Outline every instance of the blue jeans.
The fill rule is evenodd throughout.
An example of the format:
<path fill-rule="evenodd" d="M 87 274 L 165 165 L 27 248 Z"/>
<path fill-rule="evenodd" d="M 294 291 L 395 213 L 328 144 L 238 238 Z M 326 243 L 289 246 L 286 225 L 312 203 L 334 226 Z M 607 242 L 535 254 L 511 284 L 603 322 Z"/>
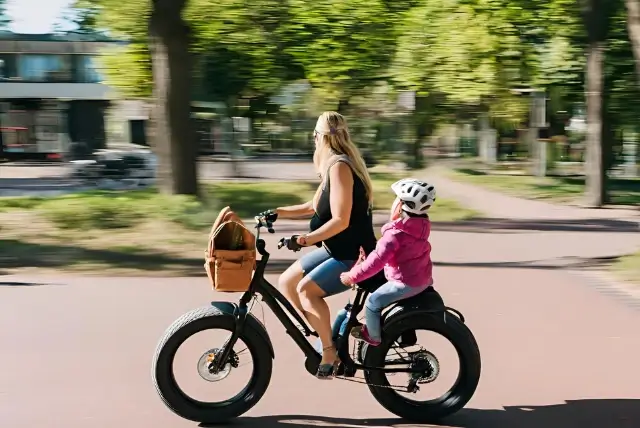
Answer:
<path fill-rule="evenodd" d="M 411 287 L 401 283 L 395 282 L 388 282 L 369 295 L 365 304 L 365 316 L 367 329 L 370 337 L 375 340 L 381 340 L 381 313 L 384 308 L 400 300 L 415 296 L 430 287 L 432 284 L 416 287 Z M 332 326 L 332 338 L 335 343 L 338 337 L 345 335 L 350 313 L 345 307 L 338 312 Z M 318 353 L 322 354 L 322 344 L 320 340 L 316 339 L 314 347 Z"/>
<path fill-rule="evenodd" d="M 381 313 L 383 309 L 391 304 L 400 300 L 415 296 L 431 286 L 431 284 L 417 287 L 413 287 L 397 282 L 390 281 L 386 283 L 369 295 L 365 303 L 365 316 L 367 331 L 370 338 L 376 341 L 381 341 Z"/>
<path fill-rule="evenodd" d="M 347 326 L 349 318 L 348 315 L 351 313 L 345 308 L 338 312 L 332 326 L 332 338 L 335 344 L 337 340 L 338 336 L 344 336 Z M 322 350 L 323 346 L 319 338 L 315 340 L 314 347 L 318 353 L 322 354 Z"/>

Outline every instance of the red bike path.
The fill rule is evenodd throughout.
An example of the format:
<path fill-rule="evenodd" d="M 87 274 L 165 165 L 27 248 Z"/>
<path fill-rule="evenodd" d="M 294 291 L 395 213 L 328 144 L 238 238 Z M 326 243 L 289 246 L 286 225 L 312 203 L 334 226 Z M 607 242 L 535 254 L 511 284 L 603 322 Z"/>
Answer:
<path fill-rule="evenodd" d="M 437 272 L 437 284 L 447 304 L 462 311 L 479 344 L 483 360 L 483 373 L 477 392 L 465 410 L 445 422 L 443 426 L 476 427 L 565 427 L 637 427 L 640 420 L 640 372 L 638 364 L 640 312 L 633 302 L 614 299 L 567 272 L 536 268 L 488 268 L 440 267 Z M 155 346 L 165 328 L 183 313 L 213 300 L 236 300 L 236 295 L 211 293 L 205 278 L 111 278 L 68 276 L 3 276 L 0 291 L 0 426 L 14 428 L 84 427 L 173 428 L 198 426 L 169 412 L 160 401 L 151 383 L 150 366 Z M 268 309 L 264 308 L 265 323 L 274 344 L 276 356 L 271 384 L 261 402 L 232 426 L 275 427 L 319 426 L 344 427 L 430 426 L 407 424 L 393 417 L 373 400 L 366 386 L 340 380 L 318 381 L 304 371 L 302 355 Z M 342 295 L 329 299 L 333 311 L 341 307 L 348 296 Z M 258 306 L 253 312 L 262 320 L 262 310 Z"/>

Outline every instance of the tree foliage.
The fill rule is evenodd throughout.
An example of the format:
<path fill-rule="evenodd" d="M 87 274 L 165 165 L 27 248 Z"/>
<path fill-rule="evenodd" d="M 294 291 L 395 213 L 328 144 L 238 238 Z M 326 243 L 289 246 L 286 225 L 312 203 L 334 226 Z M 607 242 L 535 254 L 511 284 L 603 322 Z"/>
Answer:
<path fill-rule="evenodd" d="M 0 0 L 0 31 L 7 30 L 10 23 L 11 22 L 9 18 L 6 13 L 6 0 Z"/>
<path fill-rule="evenodd" d="M 263 0 L 253 3 L 242 0 L 191 0 L 183 15 L 190 28 L 190 45 L 195 56 L 192 98 L 226 102 L 230 107 L 243 98 L 266 111 L 265 101 L 292 83 L 303 80 L 311 84 L 316 104 L 336 108 L 347 106 L 371 118 L 397 114 L 395 99 L 399 91 L 412 90 L 417 94 L 416 107 L 410 121 L 414 129 L 416 157 L 422 140 L 441 122 L 488 115 L 496 128 L 526 125 L 529 115 L 529 98 L 521 90 L 535 88 L 548 93 L 549 118 L 555 131 L 561 132 L 567 114 L 595 101 L 585 98 L 585 86 L 596 77 L 587 74 L 589 54 L 594 52 L 594 39 L 602 51 L 602 133 L 598 142 L 605 151 L 611 147 L 608 127 L 634 127 L 638 109 L 638 68 L 632 56 L 634 46 L 640 58 L 640 0 L 371 0 L 330 0 L 320 3 L 301 0 Z M 104 59 L 108 81 L 128 97 L 148 97 L 153 90 L 149 44 L 145 19 L 149 17 L 151 1 L 76 0 L 78 28 L 105 28 L 116 38 L 127 42 Z M 635 28 L 636 42 L 628 28 Z M 585 13 L 595 7 L 600 13 Z"/>
<path fill-rule="evenodd" d="M 322 90 L 326 96 L 336 101 L 348 99 L 360 90 L 377 80 L 383 80 L 389 61 L 393 54 L 394 21 L 383 3 L 378 0 L 354 0 L 347 2 L 340 0 L 330 0 L 323 2 L 310 2 L 303 0 L 290 0 L 290 20 L 282 35 L 290 41 L 285 48 L 287 53 L 304 69 L 304 74 L 313 86 Z"/>

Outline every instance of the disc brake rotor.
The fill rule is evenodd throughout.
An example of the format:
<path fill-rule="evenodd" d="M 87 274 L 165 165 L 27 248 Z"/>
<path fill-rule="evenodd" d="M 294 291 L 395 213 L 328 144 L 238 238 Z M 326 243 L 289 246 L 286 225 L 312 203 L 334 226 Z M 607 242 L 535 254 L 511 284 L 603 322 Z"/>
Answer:
<path fill-rule="evenodd" d="M 211 382 L 216 382 L 225 379 L 230 373 L 233 368 L 237 368 L 239 364 L 239 359 L 237 354 L 232 349 L 227 362 L 221 369 L 216 372 L 212 372 L 209 368 L 210 365 L 221 351 L 220 349 L 214 348 L 204 353 L 198 361 L 197 368 L 198 374 L 205 380 Z"/>

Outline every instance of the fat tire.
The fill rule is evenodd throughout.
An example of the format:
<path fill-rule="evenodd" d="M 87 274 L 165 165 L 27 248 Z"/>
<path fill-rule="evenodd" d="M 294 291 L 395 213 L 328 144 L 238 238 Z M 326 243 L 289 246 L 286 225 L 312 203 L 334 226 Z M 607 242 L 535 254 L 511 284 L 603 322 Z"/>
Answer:
<path fill-rule="evenodd" d="M 156 389 L 162 400 L 171 411 L 185 419 L 206 424 L 213 424 L 225 422 L 243 414 L 257 404 L 267 390 L 272 374 L 273 363 L 269 345 L 260 334 L 246 324 L 240 337 L 247 346 L 253 359 L 253 372 L 250 382 L 235 398 L 218 403 L 207 403 L 192 399 L 181 390 L 176 381 L 173 370 L 173 363 L 177 350 L 186 339 L 201 331 L 215 329 L 234 331 L 234 318 L 212 306 L 208 306 L 188 312 L 176 320 L 166 331 L 157 346 L 152 365 L 152 378 Z"/>
<path fill-rule="evenodd" d="M 403 331 L 410 329 L 419 330 L 429 330 L 440 334 L 447 339 L 456 348 L 460 364 L 460 371 L 454 386 L 440 398 L 423 402 L 410 400 L 400 395 L 394 390 L 376 385 L 390 385 L 384 373 L 380 371 L 365 371 L 364 375 L 373 396 L 383 407 L 392 413 L 408 421 L 416 423 L 430 423 L 435 422 L 458 411 L 464 407 L 473 396 L 480 380 L 481 370 L 481 361 L 479 348 L 473 334 L 459 318 L 447 312 L 436 314 L 425 314 L 421 312 L 416 312 L 415 316 L 410 316 L 396 322 L 392 322 L 384 327 L 383 342 L 377 347 L 367 347 L 365 358 L 365 366 L 383 367 L 386 356 L 395 338 L 399 338 Z"/>

